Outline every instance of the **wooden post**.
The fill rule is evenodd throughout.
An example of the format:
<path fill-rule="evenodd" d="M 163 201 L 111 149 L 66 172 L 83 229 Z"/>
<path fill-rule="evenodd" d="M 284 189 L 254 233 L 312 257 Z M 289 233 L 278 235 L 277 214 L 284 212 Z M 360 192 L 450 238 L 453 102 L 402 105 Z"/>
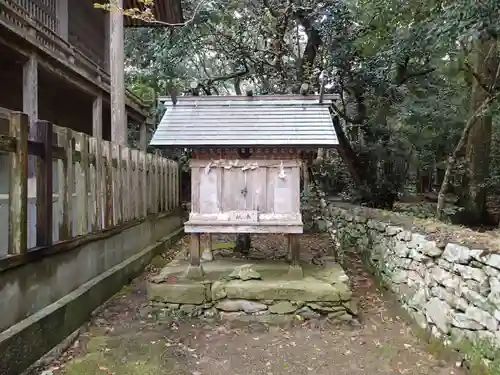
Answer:
<path fill-rule="evenodd" d="M 52 123 L 45 121 L 37 121 L 36 125 L 37 131 L 37 141 L 43 144 L 43 157 L 37 159 L 36 168 L 36 246 L 48 246 L 52 245 L 53 239 L 53 168 L 52 152 L 53 138 L 53 128 Z"/>
<path fill-rule="evenodd" d="M 303 278 L 303 271 L 300 265 L 300 247 L 299 238 L 297 234 L 288 234 L 288 246 L 289 252 L 291 256 L 291 263 L 288 274 L 292 278 Z"/>
<path fill-rule="evenodd" d="M 10 179 L 9 202 L 9 235 L 8 250 L 9 254 L 21 254 L 27 252 L 27 174 L 28 152 L 28 139 L 29 119 L 26 114 L 18 112 L 12 112 L 10 118 L 9 135 L 17 139 L 17 151 L 10 156 Z"/>
<path fill-rule="evenodd" d="M 210 233 L 206 234 L 206 244 L 201 257 L 204 261 L 213 261 L 213 257 L 212 248 L 213 248 L 212 243 L 212 235 L 213 234 Z"/>
<path fill-rule="evenodd" d="M 35 125 L 38 118 L 38 62 L 36 54 L 32 53 L 24 64 L 23 69 L 23 112 L 27 114 L 29 119 L 29 133 L 28 138 L 33 141 L 36 137 L 36 132 Z M 28 195 L 30 198 L 34 197 L 35 181 L 34 177 L 35 171 L 36 157 L 32 155 L 28 155 L 28 170 L 27 174 L 28 182 Z"/>
<path fill-rule="evenodd" d="M 147 125 L 146 121 L 140 124 L 140 134 L 139 149 L 145 151 L 146 151 L 147 145 Z"/>
<path fill-rule="evenodd" d="M 23 69 L 23 112 L 27 114 L 29 118 L 29 126 L 31 130 L 38 118 L 38 64 L 37 57 L 34 53 L 30 55 L 28 61 L 24 64 Z"/>
<path fill-rule="evenodd" d="M 125 92 L 124 69 L 124 16 L 120 10 L 112 9 L 109 14 L 109 39 L 111 90 L 111 138 L 112 142 L 122 145 L 127 145 L 127 119 L 125 105 Z M 115 0 L 113 4 L 123 10 L 123 0 Z"/>
<path fill-rule="evenodd" d="M 186 271 L 185 278 L 196 279 L 201 278 L 204 274 L 200 259 L 200 233 L 191 233 L 190 250 L 190 263 Z"/>

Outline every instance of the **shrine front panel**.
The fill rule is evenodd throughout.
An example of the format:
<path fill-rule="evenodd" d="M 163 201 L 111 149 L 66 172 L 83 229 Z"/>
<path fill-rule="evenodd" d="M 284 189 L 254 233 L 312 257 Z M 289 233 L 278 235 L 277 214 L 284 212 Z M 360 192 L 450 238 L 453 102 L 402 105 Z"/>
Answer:
<path fill-rule="evenodd" d="M 192 164 L 192 213 L 207 214 L 228 214 L 232 212 L 256 212 L 264 214 L 268 217 L 273 214 L 295 214 L 300 213 L 300 162 L 296 160 L 281 161 L 277 160 L 245 161 L 226 160 L 222 161 L 207 161 L 195 160 Z"/>

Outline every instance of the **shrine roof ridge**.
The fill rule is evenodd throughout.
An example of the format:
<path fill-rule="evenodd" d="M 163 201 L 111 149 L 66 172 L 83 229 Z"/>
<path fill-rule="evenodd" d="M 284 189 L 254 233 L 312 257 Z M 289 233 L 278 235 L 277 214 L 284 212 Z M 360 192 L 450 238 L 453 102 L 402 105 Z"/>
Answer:
<path fill-rule="evenodd" d="M 279 146 L 298 147 L 306 145 L 316 147 L 333 147 L 338 145 L 337 135 L 334 129 L 328 101 L 337 97 L 332 95 L 324 95 L 321 103 L 318 95 L 268 95 L 264 96 L 179 96 L 174 106 L 170 98 L 159 98 L 164 101 L 167 108 L 153 136 L 150 145 L 167 147 L 214 146 Z"/>

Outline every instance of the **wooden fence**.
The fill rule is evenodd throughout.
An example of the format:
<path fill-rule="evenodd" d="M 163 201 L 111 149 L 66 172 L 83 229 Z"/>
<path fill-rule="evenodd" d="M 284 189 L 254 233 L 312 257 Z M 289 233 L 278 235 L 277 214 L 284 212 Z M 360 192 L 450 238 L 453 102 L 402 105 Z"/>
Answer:
<path fill-rule="evenodd" d="M 172 210 L 179 206 L 179 172 L 177 163 L 162 157 L 157 153 L 153 154 L 119 145 L 43 121 L 38 121 L 30 132 L 28 115 L 0 108 L 0 155 L 6 152 L 10 153 L 7 164 L 9 179 L 8 210 L 8 237 L 7 258 L 20 257 L 41 248 L 49 248 L 65 242 L 75 241 L 114 228 L 120 228 L 149 216 Z M 28 159 L 34 159 L 34 178 L 28 177 Z M 35 182 L 33 189 L 28 189 L 28 182 Z"/>

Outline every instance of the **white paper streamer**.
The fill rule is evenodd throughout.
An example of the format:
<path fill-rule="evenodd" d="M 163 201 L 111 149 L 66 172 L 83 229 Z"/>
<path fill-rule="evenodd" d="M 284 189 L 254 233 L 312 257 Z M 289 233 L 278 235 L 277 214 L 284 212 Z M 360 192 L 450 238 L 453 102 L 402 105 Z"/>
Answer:
<path fill-rule="evenodd" d="M 280 171 L 278 175 L 278 176 L 280 179 L 284 179 L 286 176 L 283 165 L 283 161 L 281 161 L 280 166 Z"/>

